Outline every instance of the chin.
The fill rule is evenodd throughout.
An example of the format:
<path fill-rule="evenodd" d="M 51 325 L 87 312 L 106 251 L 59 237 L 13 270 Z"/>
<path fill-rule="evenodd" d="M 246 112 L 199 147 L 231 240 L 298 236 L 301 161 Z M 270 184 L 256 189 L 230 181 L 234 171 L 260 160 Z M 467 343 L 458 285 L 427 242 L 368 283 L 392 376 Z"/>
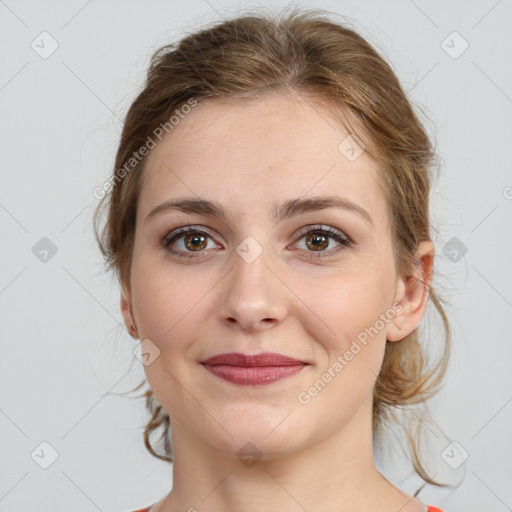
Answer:
<path fill-rule="evenodd" d="M 278 414 L 274 411 L 271 415 L 265 414 L 253 407 L 253 411 L 229 420 L 225 416 L 220 422 L 233 437 L 230 437 L 224 430 L 219 438 L 213 439 L 211 431 L 207 440 L 211 447 L 230 456 L 242 457 L 246 454 L 262 460 L 269 460 L 285 456 L 303 448 L 307 441 L 307 429 L 297 424 L 295 420 L 290 417 L 286 418 L 291 409 Z"/>

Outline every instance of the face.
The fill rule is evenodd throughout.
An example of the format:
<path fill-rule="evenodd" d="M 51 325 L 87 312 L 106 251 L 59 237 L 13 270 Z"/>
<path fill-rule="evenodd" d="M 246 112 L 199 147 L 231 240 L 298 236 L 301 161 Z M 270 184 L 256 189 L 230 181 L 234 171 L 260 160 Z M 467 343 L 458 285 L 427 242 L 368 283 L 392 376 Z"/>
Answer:
<path fill-rule="evenodd" d="M 318 105 L 297 97 L 278 95 L 245 103 L 200 103 L 149 153 L 137 209 L 136 231 L 131 271 L 131 289 L 123 291 L 122 306 L 125 316 L 131 308 L 140 340 L 151 345 L 151 362 L 143 367 L 156 398 L 169 413 L 173 426 L 194 440 L 220 452 L 235 454 L 249 441 L 268 459 L 301 450 L 348 428 L 369 428 L 372 392 L 382 361 L 387 335 L 398 310 L 393 305 L 400 288 L 393 259 L 390 214 L 382 191 L 377 182 L 376 167 L 365 151 L 355 160 L 341 143 L 349 133 Z M 287 356 L 302 364 L 291 367 L 265 368 L 208 367 L 201 362 L 218 354 L 235 353 L 250 355 L 270 352 Z M 177 202 L 187 199 L 192 201 L 179 207 L 154 209 L 168 201 Z M 317 200 L 326 197 L 353 205 L 352 209 Z M 261 384 L 268 376 L 289 376 Z"/>

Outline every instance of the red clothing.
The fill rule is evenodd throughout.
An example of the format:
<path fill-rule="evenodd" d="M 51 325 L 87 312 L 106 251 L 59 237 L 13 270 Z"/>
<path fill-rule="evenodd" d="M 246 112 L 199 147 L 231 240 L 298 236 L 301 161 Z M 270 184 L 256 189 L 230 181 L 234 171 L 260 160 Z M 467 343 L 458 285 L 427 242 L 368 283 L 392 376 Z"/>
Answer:
<path fill-rule="evenodd" d="M 429 506 L 428 508 L 428 512 L 443 512 L 442 510 L 438 508 L 433 506 Z M 147 507 L 147 508 L 137 510 L 133 512 L 148 512 L 150 507 Z"/>

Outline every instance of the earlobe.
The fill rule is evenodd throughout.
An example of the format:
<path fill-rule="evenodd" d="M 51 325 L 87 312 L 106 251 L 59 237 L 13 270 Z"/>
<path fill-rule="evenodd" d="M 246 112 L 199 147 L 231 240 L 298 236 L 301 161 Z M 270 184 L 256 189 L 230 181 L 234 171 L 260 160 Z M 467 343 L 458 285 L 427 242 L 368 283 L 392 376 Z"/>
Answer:
<path fill-rule="evenodd" d="M 395 297 L 395 301 L 400 303 L 401 309 L 389 324 L 386 333 L 387 340 L 392 342 L 402 340 L 414 331 L 419 324 L 424 314 L 430 293 L 430 285 L 432 277 L 435 248 L 432 242 L 429 240 L 419 243 L 417 251 L 417 265 L 413 272 L 410 276 L 400 278 Z"/>

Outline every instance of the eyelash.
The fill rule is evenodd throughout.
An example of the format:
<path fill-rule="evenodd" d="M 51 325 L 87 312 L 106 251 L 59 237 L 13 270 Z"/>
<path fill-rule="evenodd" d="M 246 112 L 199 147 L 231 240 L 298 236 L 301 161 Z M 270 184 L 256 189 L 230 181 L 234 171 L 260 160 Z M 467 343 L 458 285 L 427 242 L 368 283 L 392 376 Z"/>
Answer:
<path fill-rule="evenodd" d="M 324 234 L 341 244 L 337 248 L 328 250 L 318 251 L 305 251 L 312 254 L 306 258 L 320 258 L 333 255 L 352 245 L 352 240 L 341 232 L 333 227 L 320 225 L 306 226 L 297 232 L 298 240 L 311 233 L 319 233 Z M 176 229 L 172 231 L 163 238 L 162 245 L 165 249 L 171 253 L 183 258 L 188 258 L 197 257 L 195 253 L 199 254 L 206 250 L 194 251 L 181 251 L 177 251 L 171 248 L 171 244 L 180 238 L 185 234 L 192 233 L 200 233 L 212 238 L 211 233 L 207 229 L 194 225 L 188 225 Z"/>

